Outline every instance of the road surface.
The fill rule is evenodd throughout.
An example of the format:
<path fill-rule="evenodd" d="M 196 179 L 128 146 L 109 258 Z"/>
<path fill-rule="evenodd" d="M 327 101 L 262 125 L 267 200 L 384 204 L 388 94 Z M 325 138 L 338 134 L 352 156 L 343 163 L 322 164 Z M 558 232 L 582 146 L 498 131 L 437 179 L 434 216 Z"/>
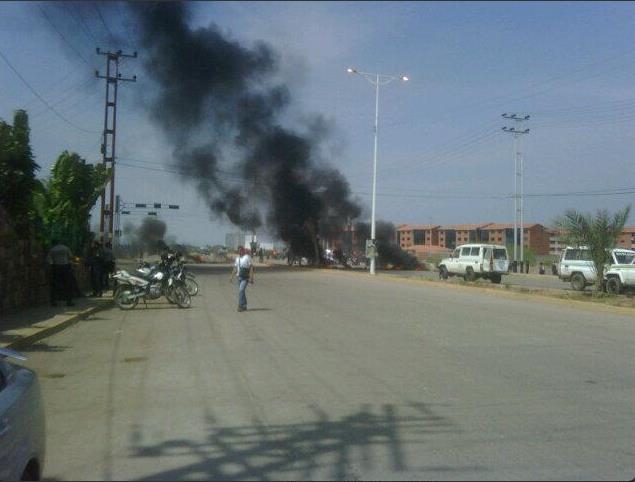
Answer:
<path fill-rule="evenodd" d="M 27 365 L 36 369 L 41 378 L 47 413 L 48 442 L 44 478 L 85 480 L 296 479 L 625 480 L 635 477 L 635 318 L 629 313 L 457 287 L 440 287 L 406 280 L 363 277 L 349 273 L 292 269 L 262 269 L 256 272 L 256 285 L 248 287 L 249 311 L 237 314 L 236 287 L 229 284 L 228 270 L 209 267 L 197 270 L 201 291 L 187 311 L 157 301 L 130 311 L 106 310 L 29 349 Z"/>

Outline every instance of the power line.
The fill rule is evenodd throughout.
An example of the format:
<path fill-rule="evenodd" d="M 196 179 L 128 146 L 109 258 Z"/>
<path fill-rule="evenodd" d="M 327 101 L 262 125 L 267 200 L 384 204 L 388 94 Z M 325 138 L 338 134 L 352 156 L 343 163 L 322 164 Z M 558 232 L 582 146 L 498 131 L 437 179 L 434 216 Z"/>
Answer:
<path fill-rule="evenodd" d="M 421 192 L 418 194 L 405 194 L 402 192 L 384 192 L 377 195 L 388 197 L 416 198 L 465 199 L 494 199 L 501 200 L 515 198 L 514 194 L 510 194 L 492 195 L 491 193 L 453 194 L 447 194 L 436 192 Z M 617 196 L 635 194 L 635 186 L 631 187 L 615 188 L 602 190 L 536 193 L 525 193 L 524 196 L 529 197 L 560 197 Z M 141 166 L 122 162 L 118 162 L 118 166 L 124 166 L 132 168 L 171 174 L 179 174 L 186 177 L 201 178 L 196 174 L 184 173 L 176 170 L 154 167 Z M 219 177 L 218 180 L 229 180 L 249 185 L 259 184 L 264 185 L 266 183 L 245 179 Z M 363 195 L 371 195 L 371 193 L 364 191 L 351 191 L 352 194 Z M 405 191 L 401 189 L 398 191 Z"/>
<path fill-rule="evenodd" d="M 104 26 L 110 38 L 113 47 L 116 43 L 115 37 L 105 21 L 100 10 L 98 5 L 96 3 L 94 6 L 102 23 Z"/>
<path fill-rule="evenodd" d="M 82 54 L 66 37 L 58 28 L 51 19 L 45 11 L 43 7 L 39 5 L 38 7 L 40 11 L 45 18 L 48 22 L 62 39 L 80 58 L 85 63 L 90 66 L 91 64 Z"/>
<path fill-rule="evenodd" d="M 72 5 L 72 11 L 70 6 L 66 5 L 68 10 L 73 12 L 75 17 L 79 19 L 79 22 L 83 29 L 87 37 L 96 45 L 98 42 L 90 29 L 77 5 Z"/>
<path fill-rule="evenodd" d="M 98 133 L 97 131 L 90 131 L 82 128 L 74 124 L 67 119 L 63 116 L 56 110 L 34 89 L 19 72 L 11 63 L 0 49 L 0 56 L 5 62 L 9 67 L 35 96 L 50 110 L 59 118 L 70 126 L 83 132 L 91 134 Z"/>

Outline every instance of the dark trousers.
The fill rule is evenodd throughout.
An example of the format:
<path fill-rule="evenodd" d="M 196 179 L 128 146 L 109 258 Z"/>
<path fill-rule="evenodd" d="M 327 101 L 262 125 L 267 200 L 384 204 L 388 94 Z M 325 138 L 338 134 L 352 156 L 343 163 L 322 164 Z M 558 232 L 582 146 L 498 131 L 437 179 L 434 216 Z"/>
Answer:
<path fill-rule="evenodd" d="M 68 265 L 52 265 L 51 268 L 50 293 L 51 303 L 55 303 L 59 300 L 65 300 L 69 305 L 72 301 L 72 284 L 71 279 L 72 273 L 70 264 Z"/>
<path fill-rule="evenodd" d="M 93 295 L 97 295 L 98 296 L 102 294 L 103 288 L 103 269 L 101 264 L 95 264 L 91 265 L 90 269 L 91 281 L 91 286 L 93 291 Z"/>

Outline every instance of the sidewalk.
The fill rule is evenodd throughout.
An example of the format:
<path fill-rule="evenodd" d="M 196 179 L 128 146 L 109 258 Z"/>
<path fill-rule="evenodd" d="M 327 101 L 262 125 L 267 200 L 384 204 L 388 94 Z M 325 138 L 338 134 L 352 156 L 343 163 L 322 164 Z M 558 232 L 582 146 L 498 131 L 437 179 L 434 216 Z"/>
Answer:
<path fill-rule="evenodd" d="M 22 310 L 12 314 L 4 315 L 0 321 L 0 347 L 16 349 L 22 349 L 42 339 L 52 335 L 99 311 L 113 306 L 112 291 L 106 291 L 101 298 L 93 297 L 74 298 L 75 306 L 67 307 L 64 303 L 60 302 L 57 307 L 43 305 Z"/>

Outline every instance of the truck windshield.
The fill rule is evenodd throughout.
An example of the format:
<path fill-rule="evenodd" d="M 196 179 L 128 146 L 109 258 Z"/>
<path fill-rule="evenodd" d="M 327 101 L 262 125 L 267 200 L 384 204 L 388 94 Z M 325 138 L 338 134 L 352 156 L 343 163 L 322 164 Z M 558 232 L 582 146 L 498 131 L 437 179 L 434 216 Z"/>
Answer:
<path fill-rule="evenodd" d="M 614 253 L 615 255 L 616 260 L 618 264 L 632 264 L 635 260 L 635 254 L 625 253 Z"/>
<path fill-rule="evenodd" d="M 505 249 L 503 249 L 497 248 L 499 249 L 494 249 L 494 259 L 508 260 L 507 259 L 507 253 Z"/>

